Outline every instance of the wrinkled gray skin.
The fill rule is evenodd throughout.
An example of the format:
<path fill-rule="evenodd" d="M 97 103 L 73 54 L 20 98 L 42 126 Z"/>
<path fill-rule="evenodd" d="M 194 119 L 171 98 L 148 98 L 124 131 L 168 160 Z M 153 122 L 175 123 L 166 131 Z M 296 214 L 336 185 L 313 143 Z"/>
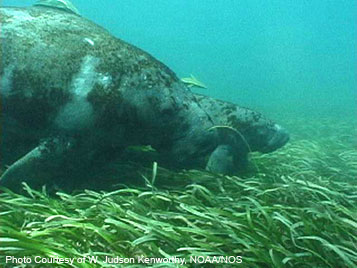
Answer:
<path fill-rule="evenodd" d="M 145 52 L 114 37 L 97 25 L 77 15 L 56 9 L 43 7 L 24 8 L 0 8 L 1 66 L 0 70 L 1 116 L 1 167 L 9 166 L 0 179 L 0 185 L 16 190 L 20 189 L 22 180 L 35 187 L 53 182 L 61 178 L 71 180 L 90 177 L 92 170 L 114 158 L 130 145 L 150 145 L 159 152 L 161 164 L 177 168 L 206 168 L 214 172 L 231 173 L 243 166 L 249 150 L 267 152 L 275 150 L 286 143 L 288 136 L 282 128 L 265 119 L 258 113 L 207 97 L 193 95 L 170 69 Z M 215 128 L 210 130 L 214 125 L 229 125 L 242 132 L 251 149 L 233 132 Z"/>

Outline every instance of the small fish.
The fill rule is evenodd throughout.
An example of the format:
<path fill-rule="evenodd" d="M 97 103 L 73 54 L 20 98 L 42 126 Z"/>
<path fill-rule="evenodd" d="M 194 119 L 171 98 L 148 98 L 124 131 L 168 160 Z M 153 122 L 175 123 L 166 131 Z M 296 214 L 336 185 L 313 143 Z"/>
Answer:
<path fill-rule="evenodd" d="M 80 14 L 76 7 L 68 0 L 39 0 L 33 5 L 36 6 L 44 6 L 52 8 L 56 8 L 64 10 L 68 12 L 71 12 L 75 14 L 80 15 Z"/>
<path fill-rule="evenodd" d="M 129 146 L 127 149 L 131 151 L 142 152 L 155 152 L 156 150 L 150 145 L 144 145 L 140 146 Z"/>
<path fill-rule="evenodd" d="M 190 77 L 184 78 L 181 79 L 181 81 L 187 85 L 187 86 L 191 88 L 192 87 L 207 88 L 207 86 L 201 82 L 195 77 L 191 74 Z"/>

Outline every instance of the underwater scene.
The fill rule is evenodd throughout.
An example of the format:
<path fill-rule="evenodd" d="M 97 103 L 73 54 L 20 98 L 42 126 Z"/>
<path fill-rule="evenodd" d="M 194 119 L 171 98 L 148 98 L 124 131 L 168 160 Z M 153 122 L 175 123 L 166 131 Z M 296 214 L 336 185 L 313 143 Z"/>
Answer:
<path fill-rule="evenodd" d="M 357 267 L 357 2 L 353 0 L 310 1 L 286 0 L 136 0 L 1 0 L 0 12 L 0 267 L 314 267 Z"/>

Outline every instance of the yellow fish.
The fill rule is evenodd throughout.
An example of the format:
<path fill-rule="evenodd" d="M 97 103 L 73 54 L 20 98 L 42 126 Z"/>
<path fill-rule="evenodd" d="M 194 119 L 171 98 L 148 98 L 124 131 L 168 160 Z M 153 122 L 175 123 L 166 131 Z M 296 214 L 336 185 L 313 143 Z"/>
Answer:
<path fill-rule="evenodd" d="M 56 8 L 64 10 L 68 12 L 71 12 L 75 14 L 80 15 L 79 12 L 75 6 L 68 0 L 39 0 L 33 5 L 36 6 L 44 6 L 52 8 Z"/>
<path fill-rule="evenodd" d="M 207 86 L 201 82 L 195 77 L 191 74 L 190 77 L 184 78 L 183 78 L 180 80 L 188 86 L 188 87 L 192 87 L 207 88 Z"/>
<path fill-rule="evenodd" d="M 152 145 L 144 145 L 140 146 L 141 145 L 137 146 L 130 146 L 126 148 L 131 151 L 142 152 L 153 152 L 157 151 L 155 149 L 150 146 Z"/>

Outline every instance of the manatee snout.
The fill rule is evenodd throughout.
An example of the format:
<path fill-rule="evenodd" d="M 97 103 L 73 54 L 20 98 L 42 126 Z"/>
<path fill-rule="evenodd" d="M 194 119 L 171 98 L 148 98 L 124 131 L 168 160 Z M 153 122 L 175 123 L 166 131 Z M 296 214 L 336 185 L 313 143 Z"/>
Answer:
<path fill-rule="evenodd" d="M 290 137 L 289 134 L 286 129 L 277 124 L 275 124 L 272 130 L 272 132 L 267 142 L 266 146 L 263 147 L 260 151 L 263 153 L 267 153 L 272 152 L 282 147 L 288 142 Z"/>

